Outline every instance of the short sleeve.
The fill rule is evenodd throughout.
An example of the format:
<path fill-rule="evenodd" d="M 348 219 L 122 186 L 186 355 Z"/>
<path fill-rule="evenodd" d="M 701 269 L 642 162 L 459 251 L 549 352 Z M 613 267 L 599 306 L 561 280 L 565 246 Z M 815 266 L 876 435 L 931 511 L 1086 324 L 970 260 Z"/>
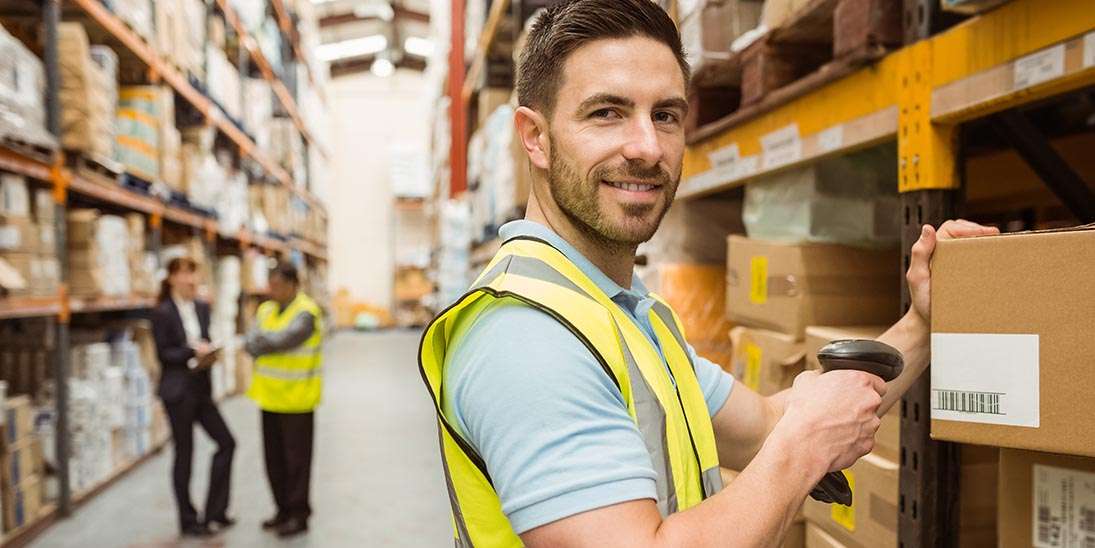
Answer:
<path fill-rule="evenodd" d="M 688 344 L 688 351 L 694 364 L 696 376 L 704 396 L 710 416 L 714 416 L 723 406 L 728 399 L 734 383 L 734 377 L 713 362 L 698 355 L 692 346 Z"/>
<path fill-rule="evenodd" d="M 454 425 L 483 457 L 510 523 L 518 534 L 550 522 L 593 509 L 632 500 L 656 498 L 655 473 L 640 433 L 628 413 L 620 392 L 592 354 L 565 326 L 538 310 L 503 299 L 481 314 L 446 359 L 444 408 Z"/>

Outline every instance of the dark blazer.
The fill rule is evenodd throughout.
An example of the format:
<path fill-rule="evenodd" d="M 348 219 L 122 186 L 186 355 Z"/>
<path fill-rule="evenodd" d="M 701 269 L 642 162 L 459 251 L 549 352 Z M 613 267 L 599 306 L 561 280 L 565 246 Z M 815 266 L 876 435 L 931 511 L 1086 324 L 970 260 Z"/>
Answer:
<path fill-rule="evenodd" d="M 169 298 L 158 304 L 153 311 L 152 318 L 153 335 L 162 372 L 157 393 L 166 404 L 182 400 L 187 395 L 202 397 L 211 397 L 210 373 L 208 369 L 197 372 L 191 371 L 186 363 L 196 355 L 188 345 L 185 331 L 180 314 L 173 300 Z M 209 341 L 210 308 L 207 303 L 195 300 L 195 310 L 200 325 L 202 340 Z"/>

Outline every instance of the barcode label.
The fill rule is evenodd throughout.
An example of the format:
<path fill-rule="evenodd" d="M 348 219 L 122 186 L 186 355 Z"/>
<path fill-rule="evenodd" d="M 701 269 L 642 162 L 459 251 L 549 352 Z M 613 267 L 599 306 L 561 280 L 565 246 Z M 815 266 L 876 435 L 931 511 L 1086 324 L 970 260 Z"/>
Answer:
<path fill-rule="evenodd" d="M 1034 464 L 1032 470 L 1033 527 L 1032 544 L 1037 548 L 1095 548 L 1095 473 L 1038 464 Z"/>
<path fill-rule="evenodd" d="M 932 351 L 931 378 L 932 398 L 930 411 L 932 420 L 941 420 L 1039 428 L 1040 416 L 1039 336 L 1032 334 L 933 333 L 931 339 Z"/>
<path fill-rule="evenodd" d="M 934 393 L 933 409 L 965 413 L 972 413 L 996 415 L 1004 415 L 1001 404 L 1003 398 L 1006 394 L 991 392 L 982 392 L 936 389 Z"/>

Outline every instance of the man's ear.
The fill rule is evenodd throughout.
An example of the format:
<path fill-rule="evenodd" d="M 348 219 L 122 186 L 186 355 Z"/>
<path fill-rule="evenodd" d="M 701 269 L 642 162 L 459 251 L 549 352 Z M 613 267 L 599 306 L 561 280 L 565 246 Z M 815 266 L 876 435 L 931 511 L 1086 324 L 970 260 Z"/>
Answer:
<path fill-rule="evenodd" d="M 544 170 L 549 168 L 550 143 L 547 120 L 541 113 L 524 106 L 517 108 L 514 118 L 516 133 L 528 155 L 532 166 Z"/>

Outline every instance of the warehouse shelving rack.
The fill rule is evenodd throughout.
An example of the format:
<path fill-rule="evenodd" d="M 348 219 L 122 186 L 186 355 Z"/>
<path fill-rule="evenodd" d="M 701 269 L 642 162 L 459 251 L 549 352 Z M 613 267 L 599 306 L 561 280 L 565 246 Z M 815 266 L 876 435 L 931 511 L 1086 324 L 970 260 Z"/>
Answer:
<path fill-rule="evenodd" d="M 939 2 L 932 0 L 903 0 L 905 46 L 864 68 L 816 73 L 794 93 L 778 93 L 696 131 L 690 136 L 678 200 L 691 200 L 737 188 L 771 174 L 896 140 L 898 153 L 898 184 L 902 202 L 903 274 L 909 263 L 909 250 L 919 236 L 921 224 L 937 225 L 961 212 L 962 191 L 974 182 L 964 182 L 962 125 L 991 117 L 1009 136 L 1007 140 L 1081 222 L 1095 221 L 1095 196 L 1018 109 L 1095 86 L 1095 12 L 1086 0 L 1035 1 L 1014 0 L 936 34 Z M 903 398 L 901 410 L 901 463 L 899 497 L 899 546 L 910 547 L 956 546 L 959 445 L 930 440 L 930 379 L 925 375 Z M 903 310 L 909 309 L 908 292 L 902 275 Z"/>
<path fill-rule="evenodd" d="M 957 215 L 972 182 L 965 182 L 963 125 L 990 119 L 1006 140 L 1080 222 L 1095 222 L 1095 196 L 1020 110 L 1095 86 L 1095 13 L 1089 0 L 1013 0 L 944 30 L 947 14 L 940 13 L 939 0 L 895 0 L 892 5 L 901 10 L 905 45 L 864 66 L 836 63 L 690 134 L 677 200 L 694 200 L 734 190 L 776 173 L 896 140 L 898 155 L 898 178 L 902 204 L 902 311 L 910 306 L 903 274 L 923 223 L 937 225 Z M 899 544 L 902 548 L 956 546 L 959 445 L 930 440 L 930 379 L 925 375 L 903 398 L 901 410 L 901 463 L 899 497 Z M 469 71 L 464 72 L 464 0 L 453 0 L 448 89 L 451 102 L 450 197 L 466 192 L 467 113 L 500 25 L 512 2 L 494 0 Z M 472 253 L 487 256 L 490 241 Z"/>
<path fill-rule="evenodd" d="M 55 243 L 61 268 L 61 288 L 56 296 L 0 299 L 0 319 L 53 318 L 56 346 L 51 359 L 51 376 L 57 380 L 70 377 L 69 327 L 74 315 L 148 310 L 156 303 L 147 297 L 107 297 L 84 299 L 70 296 L 65 285 L 68 270 L 66 254 L 66 209 L 73 197 L 120 211 L 140 212 L 147 215 L 153 251 L 160 248 L 164 222 L 190 230 L 193 235 L 203 237 L 207 251 L 222 243 L 242 250 L 253 247 L 267 254 L 289 255 L 299 253 L 311 261 L 327 262 L 326 244 L 294 236 L 283 241 L 243 229 L 233 233 L 222 232 L 214 220 L 118 185 L 104 185 L 80 174 L 67 166 L 63 152 L 54 152 L 50 158 L 0 145 L 0 169 L 27 177 L 30 185 L 51 187 L 54 200 Z M 237 147 L 241 157 L 249 158 L 260 167 L 265 177 L 287 189 L 325 219 L 326 211 L 319 199 L 307 190 L 297 187 L 285 170 L 271 161 L 242 130 L 235 126 L 213 102 L 191 85 L 186 76 L 169 64 L 150 45 L 97 0 L 67 0 L 63 2 L 75 7 L 146 65 L 151 82 L 164 82 L 204 117 L 206 124 L 215 127 Z M 71 492 L 68 475 L 67 383 L 57 382 L 56 387 L 56 445 L 59 500 L 44 506 L 36 520 L 3 536 L 0 546 L 23 546 L 60 517 L 65 516 L 163 448 L 157 445 L 146 455 L 122 466 L 97 486 L 80 493 Z M 60 135 L 58 31 L 63 0 L 35 0 L 42 20 L 46 90 L 47 128 L 55 137 Z M 317 147 L 284 83 L 276 76 L 254 41 L 244 31 L 226 1 L 217 0 L 225 17 L 239 35 L 252 58 L 305 139 Z M 313 70 L 301 52 L 298 37 L 282 0 L 271 0 L 283 33 L 289 36 L 295 55 L 306 67 L 309 77 L 314 82 Z M 327 100 L 319 88 L 322 102 Z"/>

